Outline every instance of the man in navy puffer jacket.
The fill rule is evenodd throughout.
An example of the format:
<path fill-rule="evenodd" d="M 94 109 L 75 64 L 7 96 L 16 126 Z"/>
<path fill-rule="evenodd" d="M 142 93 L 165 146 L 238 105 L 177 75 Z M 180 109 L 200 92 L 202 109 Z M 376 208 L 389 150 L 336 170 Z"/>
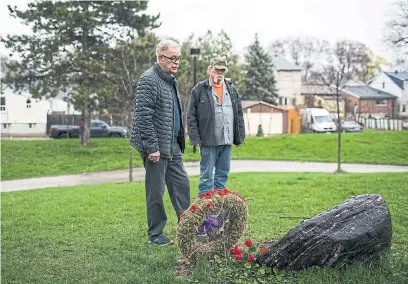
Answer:
<path fill-rule="evenodd" d="M 190 185 L 188 177 L 183 165 L 182 156 L 185 146 L 185 140 L 181 106 L 176 78 L 174 76 L 178 71 L 180 60 L 180 47 L 178 43 L 172 40 L 163 40 L 158 45 L 156 49 L 157 63 L 141 75 L 136 87 L 136 95 L 130 144 L 138 150 L 143 160 L 146 173 L 145 183 L 146 191 L 148 229 L 148 237 L 153 244 L 162 245 L 174 244 L 175 243 L 162 233 L 167 220 L 163 202 L 163 197 L 166 184 L 168 189 L 172 204 L 178 217 L 190 205 Z"/>

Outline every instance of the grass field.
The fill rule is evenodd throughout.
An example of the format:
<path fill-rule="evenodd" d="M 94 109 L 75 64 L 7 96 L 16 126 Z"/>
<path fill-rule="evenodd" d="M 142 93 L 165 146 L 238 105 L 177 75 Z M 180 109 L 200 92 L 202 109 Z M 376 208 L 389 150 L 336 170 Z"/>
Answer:
<path fill-rule="evenodd" d="M 202 258 L 191 276 L 186 279 L 177 279 L 173 270 L 179 257 L 176 247 L 154 247 L 147 244 L 144 185 L 140 183 L 130 184 L 106 184 L 2 193 L 2 244 L 1 275 L 3 284 L 20 283 L 201 283 L 225 283 L 225 279 L 242 279 L 246 273 L 240 265 L 227 260 L 214 264 L 214 257 Z M 341 269 L 312 269 L 296 274 L 271 276 L 267 279 L 259 276 L 260 283 L 306 283 L 310 284 L 329 283 L 365 283 L 369 284 L 408 283 L 408 220 L 407 211 L 408 197 L 407 193 L 408 175 L 404 173 L 386 174 L 350 174 L 342 175 L 289 173 L 285 174 L 267 173 L 245 174 L 231 174 L 228 188 L 238 191 L 248 199 L 249 213 L 249 226 L 244 238 L 250 237 L 256 241 L 279 239 L 302 219 L 280 218 L 284 216 L 312 216 L 340 203 L 351 196 L 366 193 L 375 193 L 383 195 L 391 212 L 393 225 L 393 244 L 388 258 L 368 267 L 348 267 Z M 165 200 L 168 217 L 166 232 L 171 237 L 175 236 L 176 219 L 167 194 Z M 197 195 L 197 177 L 192 179 L 193 196 Z M 255 283 L 251 281 L 242 283 Z"/>
<path fill-rule="evenodd" d="M 93 139 L 92 144 L 87 147 L 81 147 L 77 140 L 43 140 L 39 141 L 1 140 L 1 146 L 2 180 L 87 172 L 125 168 L 129 166 L 129 148 L 128 139 Z M 337 161 L 336 134 L 329 135 L 304 134 L 300 135 L 284 135 L 267 138 L 250 138 L 246 140 L 246 144 L 233 149 L 233 159 L 293 160 L 304 161 L 333 162 Z M 408 131 L 383 132 L 378 130 L 362 133 L 343 134 L 343 162 L 404 165 L 408 165 Z M 193 161 L 201 159 L 199 153 L 193 153 L 191 145 L 187 147 L 184 157 L 185 161 Z M 136 150 L 134 156 L 134 165 L 141 165 L 141 160 Z"/>

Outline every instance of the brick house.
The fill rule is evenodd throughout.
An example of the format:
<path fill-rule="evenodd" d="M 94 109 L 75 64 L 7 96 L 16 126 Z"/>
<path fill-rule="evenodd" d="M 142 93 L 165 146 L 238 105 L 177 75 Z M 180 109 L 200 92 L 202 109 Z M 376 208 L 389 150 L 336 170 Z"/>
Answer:
<path fill-rule="evenodd" d="M 371 86 L 363 84 L 358 85 L 346 85 L 342 90 L 342 94 L 344 98 L 346 104 L 345 105 L 346 113 L 351 114 L 353 118 L 362 117 L 374 117 L 378 118 L 389 117 L 395 117 L 397 109 L 397 105 L 396 101 L 398 97 L 389 93 L 373 88 Z"/>

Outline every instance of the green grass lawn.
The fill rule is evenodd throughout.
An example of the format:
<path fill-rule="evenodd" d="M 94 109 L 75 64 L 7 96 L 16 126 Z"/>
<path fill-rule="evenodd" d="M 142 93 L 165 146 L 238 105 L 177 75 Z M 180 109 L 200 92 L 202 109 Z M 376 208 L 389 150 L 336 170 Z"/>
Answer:
<path fill-rule="evenodd" d="M 80 147 L 78 140 L 42 140 L 38 141 L 2 140 L 1 145 L 2 180 L 77 173 L 125 168 L 129 166 L 129 148 L 128 139 L 93 139 L 91 145 L 87 147 Z M 267 138 L 249 138 L 243 146 L 233 149 L 233 159 L 293 160 L 306 161 L 333 162 L 337 161 L 337 136 L 333 134 L 303 134 L 301 135 L 284 135 Z M 362 133 L 352 133 L 343 135 L 343 162 L 408 165 L 408 131 L 387 132 L 383 131 L 371 131 Z M 187 147 L 184 157 L 185 161 L 193 161 L 201 159 L 199 153 L 193 153 L 191 145 Z M 134 157 L 134 165 L 141 165 L 139 154 L 135 150 Z"/>
<path fill-rule="evenodd" d="M 214 265 L 211 257 L 202 258 L 191 276 L 186 279 L 177 279 L 173 270 L 179 257 L 176 247 L 154 247 L 147 243 L 144 187 L 142 183 L 129 184 L 106 184 L 16 192 L 2 193 L 2 248 L 1 271 L 2 283 L 182 283 L 225 283 L 223 279 L 242 276 L 243 265 L 224 260 L 219 264 Z M 369 267 L 351 267 L 340 269 L 310 269 L 298 274 L 271 278 L 268 283 L 366 283 L 370 284 L 399 283 L 408 283 L 408 220 L 407 211 L 408 197 L 407 193 L 408 175 L 404 173 L 386 174 L 350 174 L 342 175 L 289 173 L 285 174 L 269 173 L 231 174 L 228 188 L 238 191 L 249 200 L 249 225 L 244 237 L 260 241 L 280 238 L 302 219 L 280 218 L 284 216 L 312 216 L 342 202 L 353 195 L 375 193 L 383 195 L 390 209 L 393 225 L 393 242 L 389 257 Z M 166 232 L 171 237 L 175 236 L 176 217 L 167 194 L 165 200 L 168 217 Z M 192 177 L 193 196 L 197 194 L 197 177 Z"/>

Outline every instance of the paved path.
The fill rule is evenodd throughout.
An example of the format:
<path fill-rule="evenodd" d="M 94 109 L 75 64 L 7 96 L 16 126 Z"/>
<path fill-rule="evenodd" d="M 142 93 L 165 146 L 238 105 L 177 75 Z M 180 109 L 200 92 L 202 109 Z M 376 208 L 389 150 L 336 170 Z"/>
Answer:
<path fill-rule="evenodd" d="M 128 169 L 120 170 L 87 173 L 75 175 L 67 175 L 51 177 L 45 177 L 5 181 L 1 181 L 1 191 L 4 192 L 44 188 L 51 187 L 71 186 L 102 183 L 108 182 L 119 183 L 128 181 Z M 299 162 L 289 161 L 277 161 L 233 160 L 231 164 L 231 172 L 320 172 L 333 173 L 338 166 L 334 163 Z M 365 173 L 388 172 L 408 172 L 408 166 L 373 165 L 363 164 L 341 164 L 344 171 L 351 173 Z M 188 175 L 199 175 L 199 162 L 185 162 L 184 164 Z M 133 176 L 135 181 L 140 181 L 144 180 L 144 168 L 134 168 Z"/>

